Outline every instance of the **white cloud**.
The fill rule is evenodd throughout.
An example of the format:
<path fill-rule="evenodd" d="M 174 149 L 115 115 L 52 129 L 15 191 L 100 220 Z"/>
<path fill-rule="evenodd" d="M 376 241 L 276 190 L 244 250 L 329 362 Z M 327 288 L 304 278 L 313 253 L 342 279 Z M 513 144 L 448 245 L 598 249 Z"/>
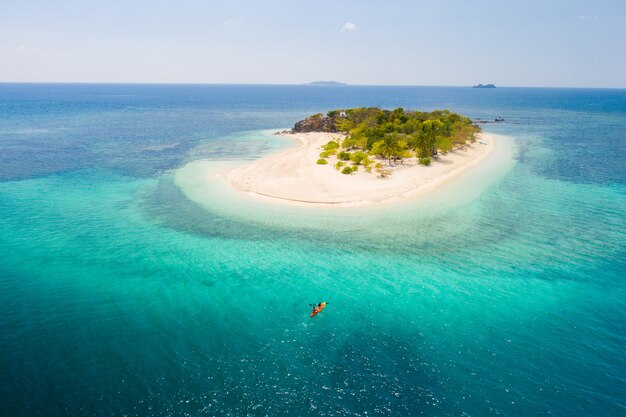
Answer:
<path fill-rule="evenodd" d="M 342 26 L 341 31 L 341 32 L 352 31 L 356 30 L 356 24 L 355 24 L 351 22 L 347 22 Z"/>
<path fill-rule="evenodd" d="M 239 20 L 237 19 L 229 19 L 223 23 L 223 26 L 230 26 L 234 24 Z"/>

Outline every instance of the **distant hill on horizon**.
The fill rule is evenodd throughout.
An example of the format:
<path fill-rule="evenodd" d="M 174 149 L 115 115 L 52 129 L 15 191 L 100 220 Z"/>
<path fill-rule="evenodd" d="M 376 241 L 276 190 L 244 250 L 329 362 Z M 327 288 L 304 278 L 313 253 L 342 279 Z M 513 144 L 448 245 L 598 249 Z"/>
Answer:
<path fill-rule="evenodd" d="M 336 81 L 314 81 L 307 84 L 306 85 L 326 86 L 344 86 L 348 84 Z"/>
<path fill-rule="evenodd" d="M 479 85 L 474 85 L 473 88 L 495 88 L 497 87 L 493 84 L 477 84 Z"/>

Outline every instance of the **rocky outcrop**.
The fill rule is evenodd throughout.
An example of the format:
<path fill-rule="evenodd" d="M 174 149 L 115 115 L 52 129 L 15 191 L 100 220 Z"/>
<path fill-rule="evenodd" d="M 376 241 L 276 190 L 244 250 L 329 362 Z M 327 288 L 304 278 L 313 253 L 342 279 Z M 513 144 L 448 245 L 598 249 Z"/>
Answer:
<path fill-rule="evenodd" d="M 493 121 L 489 120 L 483 120 L 479 118 L 476 118 L 474 121 L 475 124 L 479 124 L 496 123 L 500 123 L 505 121 L 505 119 L 501 117 L 496 117 Z"/>
<path fill-rule="evenodd" d="M 293 132 L 303 133 L 306 132 L 336 132 L 336 129 L 334 125 L 334 121 L 330 117 L 324 116 L 321 114 L 317 114 L 307 118 L 296 123 L 293 128 Z"/>

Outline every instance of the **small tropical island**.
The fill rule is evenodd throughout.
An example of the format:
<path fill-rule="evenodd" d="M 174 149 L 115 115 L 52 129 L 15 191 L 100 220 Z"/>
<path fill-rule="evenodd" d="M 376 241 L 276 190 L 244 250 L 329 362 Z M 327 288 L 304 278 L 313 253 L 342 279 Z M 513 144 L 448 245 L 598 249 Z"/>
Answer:
<path fill-rule="evenodd" d="M 474 85 L 473 88 L 495 88 L 497 87 L 493 84 L 476 84 L 478 85 Z"/>
<path fill-rule="evenodd" d="M 305 85 L 320 86 L 345 86 L 348 84 L 336 81 L 314 81 L 307 84 Z"/>
<path fill-rule="evenodd" d="M 371 173 L 373 167 L 383 179 L 392 173 L 392 158 L 395 166 L 404 164 L 405 160 L 415 159 L 420 165 L 429 166 L 433 159 L 454 149 L 460 149 L 476 141 L 476 134 L 481 132 L 481 128 L 473 123 L 469 118 L 444 110 L 429 112 L 405 111 L 401 107 L 390 111 L 377 108 L 357 108 L 353 109 L 329 111 L 325 117 L 320 113 L 296 123 L 292 132 L 336 132 L 341 134 L 323 145 L 317 164 L 326 165 L 331 161 L 334 167 L 343 174 L 353 174 L 362 166 L 365 172 Z M 387 160 L 387 167 L 383 167 L 380 160 Z"/>
<path fill-rule="evenodd" d="M 238 191 L 271 200 L 301 204 L 348 206 L 374 204 L 411 198 L 431 190 L 477 163 L 491 151 L 494 141 L 494 136 L 482 133 L 481 128 L 469 118 L 446 110 L 437 110 L 428 112 L 406 111 L 401 108 L 391 110 L 369 107 L 331 110 L 325 115 L 318 113 L 296 123 L 291 131 L 276 132 L 297 142 L 300 146 L 261 159 L 250 165 L 234 169 L 227 174 L 228 183 Z"/>

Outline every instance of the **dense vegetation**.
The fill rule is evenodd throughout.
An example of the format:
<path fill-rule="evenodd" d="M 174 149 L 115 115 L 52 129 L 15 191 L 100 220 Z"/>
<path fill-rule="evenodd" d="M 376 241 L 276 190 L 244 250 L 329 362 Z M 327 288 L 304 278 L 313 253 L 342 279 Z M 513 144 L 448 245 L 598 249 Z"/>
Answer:
<path fill-rule="evenodd" d="M 463 146 L 468 142 L 474 142 L 476 133 L 481 129 L 468 118 L 446 110 L 438 110 L 430 112 L 406 111 L 400 107 L 390 111 L 377 108 L 356 108 L 343 110 L 341 109 L 328 112 L 327 116 L 316 114 L 295 125 L 295 131 L 324 131 L 345 133 L 346 137 L 341 143 L 331 141 L 325 147 L 319 158 L 325 158 L 335 154 L 340 161 L 351 161 L 354 166 L 362 165 L 370 173 L 372 162 L 369 155 L 375 155 L 388 160 L 390 166 L 392 161 L 416 156 L 422 165 L 429 165 L 432 157 L 436 158 L 439 152 L 449 152 L 455 147 Z"/>

